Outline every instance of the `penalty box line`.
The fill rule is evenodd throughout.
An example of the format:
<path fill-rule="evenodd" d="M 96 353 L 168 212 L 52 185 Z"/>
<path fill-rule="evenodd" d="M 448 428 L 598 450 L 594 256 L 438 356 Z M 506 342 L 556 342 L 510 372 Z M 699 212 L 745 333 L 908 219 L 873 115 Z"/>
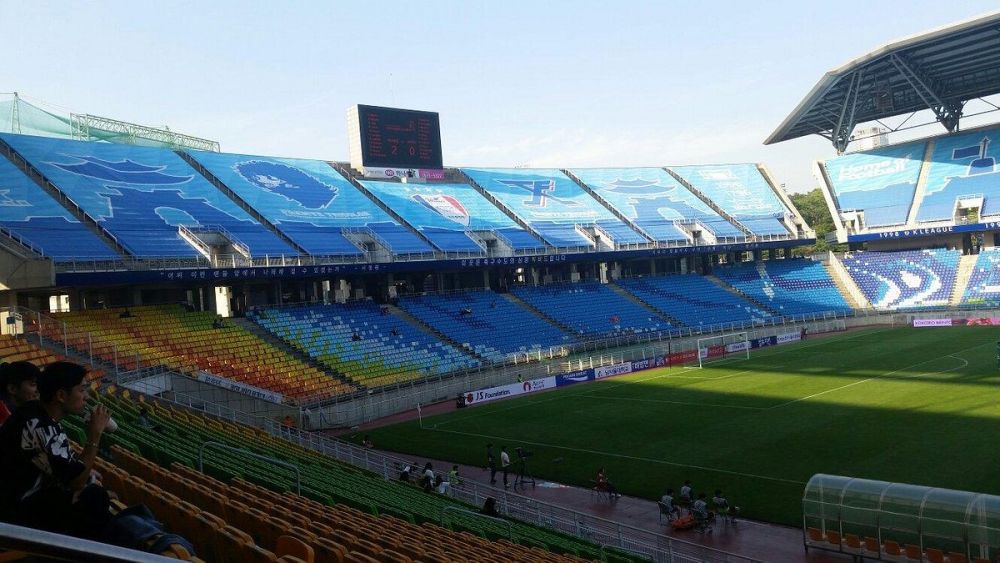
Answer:
<path fill-rule="evenodd" d="M 499 441 L 504 440 L 533 446 L 550 448 L 576 452 L 586 454 L 599 455 L 643 462 L 687 468 L 704 471 L 708 471 L 742 477 L 766 480 L 797 485 L 805 485 L 806 482 L 789 479 L 755 474 L 670 461 L 595 450 L 550 444 L 545 443 L 485 434 L 445 429 L 429 428 L 432 431 L 462 435 Z"/>
<path fill-rule="evenodd" d="M 963 365 L 943 370 L 939 370 L 918 375 L 911 376 L 911 378 L 917 378 L 928 375 L 948 373 L 968 366 L 968 361 L 958 356 L 961 353 L 988 345 L 993 345 L 992 341 L 963 349 L 952 353 L 939 356 L 891 371 L 891 372 L 884 373 L 865 379 L 857 381 L 803 397 L 775 405 L 765 410 L 772 410 L 844 389 L 865 383 L 908 370 L 915 367 L 945 358 L 949 358 L 957 359 L 963 362 Z"/>

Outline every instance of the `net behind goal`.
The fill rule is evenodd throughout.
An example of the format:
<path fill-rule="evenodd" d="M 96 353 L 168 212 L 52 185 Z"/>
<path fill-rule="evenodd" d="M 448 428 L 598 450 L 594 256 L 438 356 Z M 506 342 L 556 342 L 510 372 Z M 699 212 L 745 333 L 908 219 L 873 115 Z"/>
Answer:
<path fill-rule="evenodd" d="M 701 338 L 697 339 L 699 369 L 710 362 L 726 359 L 749 359 L 751 346 L 746 332 L 742 332 Z"/>

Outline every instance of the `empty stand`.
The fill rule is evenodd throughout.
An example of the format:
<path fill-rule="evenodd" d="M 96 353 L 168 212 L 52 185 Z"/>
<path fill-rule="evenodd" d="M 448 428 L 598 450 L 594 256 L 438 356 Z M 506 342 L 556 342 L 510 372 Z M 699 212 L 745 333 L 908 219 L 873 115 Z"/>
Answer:
<path fill-rule="evenodd" d="M 555 169 L 480 169 L 469 168 L 461 170 L 484 190 L 527 224 L 549 244 L 558 248 L 593 247 L 593 242 L 579 231 L 581 227 L 597 227 L 610 237 L 615 247 L 650 243 L 647 239 L 629 227 L 563 173 Z"/>
<path fill-rule="evenodd" d="M 935 139 L 928 167 L 924 189 L 924 196 L 917 214 L 917 221 L 922 222 L 949 221 L 956 220 L 957 203 L 961 200 L 975 201 L 981 217 L 1000 215 L 1000 172 L 996 165 L 1000 145 L 996 142 L 1000 136 L 1000 129 L 995 128 L 962 134 L 939 137 Z"/>
<path fill-rule="evenodd" d="M 2 335 L 0 339 L 0 360 L 7 363 L 22 361 L 27 361 L 39 367 L 43 367 L 49 363 L 67 359 L 63 356 L 55 354 L 41 347 L 22 338 L 16 338 L 12 336 Z M 91 381 L 98 381 L 105 375 L 102 369 L 92 369 L 88 372 L 87 379 Z"/>
<path fill-rule="evenodd" d="M 754 234 L 760 236 L 788 236 L 789 232 L 780 220 L 790 213 L 757 167 L 752 164 L 736 164 L 734 165 L 707 165 L 670 167 L 671 171 L 677 174 L 712 201 L 722 210 L 734 217 Z"/>
<path fill-rule="evenodd" d="M 343 305 L 318 305 L 262 310 L 252 314 L 251 318 L 260 325 L 327 366 L 368 387 L 375 387 L 476 367 L 480 361 L 422 331 L 370 301 L 358 301 Z"/>
<path fill-rule="evenodd" d="M 695 274 L 682 275 L 658 276 L 624 279 L 616 282 L 622 287 L 636 296 L 644 302 L 691 327 L 706 327 L 722 324 L 748 322 L 770 318 L 772 315 L 749 302 L 720 287 L 703 276 Z"/>
<path fill-rule="evenodd" d="M 0 226 L 16 240 L 57 261 L 88 260 L 113 260 L 121 257 L 86 226 L 79 221 L 36 183 L 5 158 L 0 157 Z"/>
<path fill-rule="evenodd" d="M 858 286 L 875 308 L 886 309 L 948 305 L 955 282 L 960 255 L 957 250 L 936 249 L 930 250 L 887 252 L 857 252 L 846 255 L 841 261 Z"/>
<path fill-rule="evenodd" d="M 657 241 L 664 242 L 689 242 L 689 235 L 677 225 L 700 225 L 719 239 L 743 239 L 744 234 L 661 168 L 616 168 L 612 169 L 571 169 L 571 173 L 601 198 Z"/>
<path fill-rule="evenodd" d="M 232 242 L 247 246 L 253 256 L 297 254 L 294 250 L 273 233 L 252 218 L 170 150 L 132 145 L 119 145 L 4 134 L 2 139 L 129 251 L 137 257 L 198 257 L 198 251 L 179 236 L 178 227 L 218 226 L 237 239 Z"/>
<path fill-rule="evenodd" d="M 713 273 L 726 283 L 780 314 L 784 316 L 834 312 L 842 314 L 851 310 L 822 263 L 801 259 L 786 259 L 755 262 L 716 268 Z"/>
<path fill-rule="evenodd" d="M 384 204 L 395 211 L 408 223 L 416 228 L 441 251 L 451 253 L 483 255 L 486 251 L 473 232 L 482 232 L 489 236 L 498 231 L 501 239 L 515 251 L 532 250 L 542 252 L 545 246 L 468 184 L 440 184 L 424 185 L 369 181 L 361 181 L 362 185 Z"/>
<path fill-rule="evenodd" d="M 864 212 L 864 225 L 868 227 L 881 227 L 905 224 L 912 203 L 926 148 L 926 142 L 919 142 L 845 155 L 825 161 L 824 166 L 833 192 L 839 205 L 839 212 L 858 211 Z"/>
<path fill-rule="evenodd" d="M 523 307 L 513 303 L 504 297 L 488 291 L 471 291 L 460 293 L 407 296 L 401 299 L 399 306 L 432 328 L 461 345 L 466 345 L 478 354 L 493 361 L 504 361 L 512 354 L 558 346 L 573 340 L 570 336 Z"/>
<path fill-rule="evenodd" d="M 1000 306 L 1000 249 L 994 248 L 982 249 L 977 257 L 976 262 L 962 298 L 962 304 L 975 305 Z"/>
<path fill-rule="evenodd" d="M 616 334 L 667 330 L 672 326 L 664 319 L 617 293 L 606 285 L 596 282 L 553 284 L 539 287 L 519 286 L 512 288 L 512 293 L 545 315 L 581 335 L 592 336 L 608 336 Z"/>
<path fill-rule="evenodd" d="M 428 252 L 432 250 L 418 237 L 398 223 L 325 161 L 192 151 L 188 154 L 211 174 L 290 238 L 313 255 L 330 256 L 359 256 L 362 251 L 347 235 L 352 230 L 369 230 L 379 234 L 393 253 Z"/>
<path fill-rule="evenodd" d="M 164 365 L 173 370 L 196 377 L 202 371 L 279 393 L 286 397 L 299 401 L 321 400 L 353 391 L 353 387 L 295 358 L 287 352 L 228 322 L 224 328 L 212 328 L 215 314 L 188 312 L 176 305 L 130 308 L 131 317 L 121 318 L 122 309 L 83 311 L 53 315 L 56 320 L 66 324 L 65 333 L 61 324 L 45 323 L 42 334 L 51 339 L 110 363 L 116 362 L 127 371 L 146 366 Z"/>

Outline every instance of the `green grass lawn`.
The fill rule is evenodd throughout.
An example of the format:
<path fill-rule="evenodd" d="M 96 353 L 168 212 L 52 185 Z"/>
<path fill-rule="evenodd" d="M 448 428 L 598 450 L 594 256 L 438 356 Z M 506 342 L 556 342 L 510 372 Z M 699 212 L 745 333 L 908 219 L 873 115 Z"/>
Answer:
<path fill-rule="evenodd" d="M 652 370 L 535 395 L 477 406 L 423 420 L 423 430 L 415 420 L 370 432 L 378 447 L 414 455 L 484 465 L 486 443 L 534 450 L 530 466 L 535 477 L 587 486 L 600 466 L 606 467 L 612 480 L 625 494 L 658 499 L 668 486 L 678 490 L 684 479 L 691 479 L 697 492 L 722 488 L 747 517 L 792 525 L 801 525 L 800 500 L 805 482 L 818 472 L 1000 494 L 1000 467 L 995 440 L 1000 436 L 1000 375 L 995 360 L 1000 329 L 993 327 L 866 329 L 752 352 L 751 359 L 724 360 L 702 369 L 675 368 Z"/>

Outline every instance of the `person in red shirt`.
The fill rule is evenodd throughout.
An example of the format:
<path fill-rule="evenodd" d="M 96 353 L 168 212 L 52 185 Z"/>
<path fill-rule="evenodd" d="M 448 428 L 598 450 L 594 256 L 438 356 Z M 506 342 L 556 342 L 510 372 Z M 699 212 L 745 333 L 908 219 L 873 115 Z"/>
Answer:
<path fill-rule="evenodd" d="M 0 364 L 0 399 L 0 424 L 3 424 L 16 408 L 22 404 L 38 399 L 37 380 L 40 371 L 38 367 L 27 361 Z"/>

